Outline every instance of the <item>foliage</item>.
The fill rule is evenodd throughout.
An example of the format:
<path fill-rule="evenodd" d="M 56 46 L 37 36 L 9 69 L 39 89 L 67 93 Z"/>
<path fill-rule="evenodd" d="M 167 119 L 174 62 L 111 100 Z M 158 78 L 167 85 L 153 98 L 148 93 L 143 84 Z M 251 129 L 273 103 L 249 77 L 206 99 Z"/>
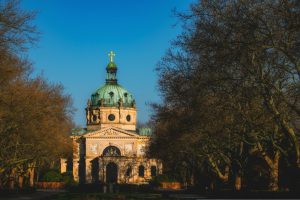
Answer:
<path fill-rule="evenodd" d="M 65 172 L 60 175 L 62 175 L 62 179 L 63 181 L 66 185 L 67 186 L 71 186 L 75 185 L 75 182 L 73 177 L 73 173 L 69 171 L 70 172 Z"/>
<path fill-rule="evenodd" d="M 47 182 L 61 182 L 63 180 L 63 176 L 56 170 L 51 170 L 47 172 L 46 172 L 43 177 L 42 181 Z"/>
<path fill-rule="evenodd" d="M 53 167 L 60 157 L 68 155 L 70 151 L 70 147 L 69 134 L 73 125 L 71 118 L 73 110 L 71 97 L 65 94 L 62 85 L 49 83 L 43 76 L 33 76 L 31 63 L 25 59 L 27 51 L 34 43 L 39 36 L 34 25 L 31 24 L 34 17 L 34 13 L 21 10 L 19 7 L 19 2 L 15 0 L 0 1 L 0 138 L 0 188 L 13 188 L 18 179 L 19 188 L 23 186 L 23 177 L 29 177 L 30 186 L 32 186 L 37 169 L 48 167 Z"/>
<path fill-rule="evenodd" d="M 42 176 L 41 181 L 48 182 L 63 182 L 67 185 L 65 186 L 71 186 L 75 184 L 73 177 L 73 173 L 71 172 L 65 172 L 61 174 L 58 169 L 51 169 L 46 171 L 45 171 L 43 175 Z"/>
<path fill-rule="evenodd" d="M 159 186 L 160 183 L 165 182 L 178 182 L 179 180 L 173 176 L 169 176 L 165 174 L 161 174 L 159 175 L 158 175 L 152 178 L 152 180 L 150 182 L 151 185 L 155 186 Z"/>

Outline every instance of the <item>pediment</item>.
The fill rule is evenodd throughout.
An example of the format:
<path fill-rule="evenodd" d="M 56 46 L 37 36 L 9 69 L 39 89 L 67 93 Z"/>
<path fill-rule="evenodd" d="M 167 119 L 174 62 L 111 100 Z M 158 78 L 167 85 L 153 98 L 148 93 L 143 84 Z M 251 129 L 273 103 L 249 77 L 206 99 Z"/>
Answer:
<path fill-rule="evenodd" d="M 105 138 L 118 137 L 118 138 L 139 137 L 139 135 L 135 133 L 130 132 L 116 127 L 109 127 L 102 129 L 87 133 L 83 135 L 83 137 L 88 138 L 92 138 L 96 137 Z"/>

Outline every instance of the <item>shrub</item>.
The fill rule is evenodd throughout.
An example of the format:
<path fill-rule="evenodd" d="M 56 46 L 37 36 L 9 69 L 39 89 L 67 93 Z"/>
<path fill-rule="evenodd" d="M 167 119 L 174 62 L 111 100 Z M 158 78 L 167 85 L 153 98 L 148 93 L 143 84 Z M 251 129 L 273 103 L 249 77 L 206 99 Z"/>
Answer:
<path fill-rule="evenodd" d="M 178 182 L 178 180 L 173 176 L 169 176 L 165 174 L 161 174 L 163 175 L 158 175 L 152 178 L 152 180 L 150 182 L 151 185 L 155 186 L 159 186 L 159 183 L 164 182 Z"/>
<path fill-rule="evenodd" d="M 63 181 L 66 185 L 67 186 L 71 186 L 75 185 L 75 183 L 72 172 L 65 172 L 60 175 L 62 175 L 62 179 Z"/>
<path fill-rule="evenodd" d="M 42 180 L 42 181 L 47 182 L 61 182 L 63 179 L 62 175 L 58 172 L 54 170 L 52 170 L 47 172 L 46 172 L 43 177 Z"/>

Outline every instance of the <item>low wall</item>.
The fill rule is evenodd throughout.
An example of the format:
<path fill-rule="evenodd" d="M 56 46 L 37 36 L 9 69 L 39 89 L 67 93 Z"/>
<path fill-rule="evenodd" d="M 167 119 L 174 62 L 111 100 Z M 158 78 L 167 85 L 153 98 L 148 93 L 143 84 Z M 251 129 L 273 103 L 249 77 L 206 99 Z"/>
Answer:
<path fill-rule="evenodd" d="M 179 182 L 161 182 L 159 186 L 160 189 L 171 189 L 175 190 L 177 189 L 181 189 L 181 183 Z"/>
<path fill-rule="evenodd" d="M 63 182 L 37 182 L 36 185 L 37 188 L 42 189 L 64 189 L 65 187 L 65 183 Z"/>

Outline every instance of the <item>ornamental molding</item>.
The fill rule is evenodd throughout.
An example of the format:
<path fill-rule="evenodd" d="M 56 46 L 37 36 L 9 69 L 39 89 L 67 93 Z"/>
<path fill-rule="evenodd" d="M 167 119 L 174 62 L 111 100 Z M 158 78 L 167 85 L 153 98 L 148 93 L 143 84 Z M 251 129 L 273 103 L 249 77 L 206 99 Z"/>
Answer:
<path fill-rule="evenodd" d="M 140 138 L 140 135 L 115 127 L 108 127 L 103 129 L 102 129 L 87 133 L 82 136 L 85 138 L 125 138 L 131 139 L 136 138 Z"/>

